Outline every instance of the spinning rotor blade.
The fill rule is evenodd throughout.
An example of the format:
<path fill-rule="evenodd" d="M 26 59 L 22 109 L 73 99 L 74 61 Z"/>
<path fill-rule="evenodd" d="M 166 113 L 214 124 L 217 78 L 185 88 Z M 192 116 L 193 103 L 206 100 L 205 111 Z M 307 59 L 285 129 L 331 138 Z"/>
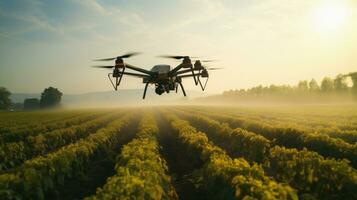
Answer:
<path fill-rule="evenodd" d="M 98 68 L 105 68 L 110 69 L 116 67 L 114 66 L 93 66 L 91 67 Z"/>
<path fill-rule="evenodd" d="M 139 52 L 132 52 L 130 53 L 129 53 L 119 56 L 111 58 L 97 59 L 93 60 L 96 61 L 109 61 L 114 60 L 120 58 L 127 58 L 138 55 L 139 54 L 141 53 Z"/>
<path fill-rule="evenodd" d="M 216 70 L 223 69 L 225 68 L 219 67 L 212 67 L 205 65 L 202 66 L 202 67 L 207 70 Z"/>
<path fill-rule="evenodd" d="M 204 63 L 215 62 L 219 60 L 200 60 L 200 62 Z"/>
<path fill-rule="evenodd" d="M 225 68 L 205 68 L 208 70 L 218 70 L 223 69 Z"/>
<path fill-rule="evenodd" d="M 117 59 L 116 58 L 115 56 L 114 58 L 110 58 L 100 59 L 96 59 L 93 61 L 109 61 Z"/>
<path fill-rule="evenodd" d="M 130 52 L 132 53 L 128 53 L 121 56 L 116 57 L 118 58 L 127 58 L 141 54 L 140 52 Z"/>
<path fill-rule="evenodd" d="M 179 60 L 184 58 L 187 56 L 173 56 L 165 55 L 161 55 L 157 57 L 166 58 L 175 59 Z"/>
<path fill-rule="evenodd" d="M 197 58 L 197 57 L 183 56 L 179 56 L 165 55 L 161 55 L 157 57 L 166 58 L 174 59 L 178 60 L 183 59 L 187 57 L 192 58 Z"/>

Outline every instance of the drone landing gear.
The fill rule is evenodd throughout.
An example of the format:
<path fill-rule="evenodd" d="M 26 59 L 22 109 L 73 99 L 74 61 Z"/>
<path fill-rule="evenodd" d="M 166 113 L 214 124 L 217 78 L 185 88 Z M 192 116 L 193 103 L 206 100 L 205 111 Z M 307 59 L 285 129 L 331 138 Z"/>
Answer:
<path fill-rule="evenodd" d="M 208 77 L 206 78 L 204 79 L 206 79 L 204 84 L 203 85 L 199 77 L 198 78 L 198 83 L 199 83 L 202 90 L 203 92 L 205 89 L 208 81 Z"/>
<path fill-rule="evenodd" d="M 207 71 L 205 70 L 200 70 L 199 69 L 198 74 L 195 74 L 194 70 L 191 66 L 191 69 L 193 77 L 195 84 L 196 85 L 198 85 L 199 84 L 203 92 L 205 90 L 209 77 Z M 200 77 L 205 78 L 205 83 L 203 84 L 200 78 Z"/>
<path fill-rule="evenodd" d="M 113 77 L 116 79 L 112 80 L 114 79 L 110 77 L 112 77 L 112 73 L 110 73 L 109 72 L 108 77 L 115 91 L 117 91 L 118 86 L 120 85 L 121 77 Z"/>
<path fill-rule="evenodd" d="M 181 82 L 179 82 L 179 84 L 181 88 L 184 95 L 185 97 L 186 95 L 186 93 L 183 86 Z M 177 86 L 176 88 L 176 93 L 177 91 Z"/>
<path fill-rule="evenodd" d="M 196 86 L 199 84 L 203 92 L 205 90 L 208 80 L 209 76 L 207 70 L 205 69 L 200 69 L 199 68 L 198 73 L 195 73 L 194 69 L 191 65 L 190 69 L 192 73 L 192 76 L 194 80 L 194 82 Z M 205 79 L 204 84 L 202 82 L 200 78 L 201 77 Z"/>
<path fill-rule="evenodd" d="M 145 86 L 143 95 L 143 99 L 145 99 L 146 94 L 149 83 L 146 83 Z"/>
<path fill-rule="evenodd" d="M 119 68 L 115 68 L 113 71 L 113 73 L 108 73 L 108 77 L 112 85 L 116 92 L 118 87 L 119 86 L 123 76 L 122 74 L 125 70 L 125 68 L 123 68 L 120 70 Z M 114 82 L 112 78 L 112 77 L 115 78 L 115 84 Z"/>

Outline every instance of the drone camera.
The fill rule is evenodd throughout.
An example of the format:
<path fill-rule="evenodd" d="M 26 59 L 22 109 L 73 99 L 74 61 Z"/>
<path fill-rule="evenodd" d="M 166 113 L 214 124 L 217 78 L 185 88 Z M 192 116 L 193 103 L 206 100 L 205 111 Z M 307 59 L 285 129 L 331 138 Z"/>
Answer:
<path fill-rule="evenodd" d="M 159 95 L 162 95 L 165 91 L 165 89 L 163 85 L 158 85 L 155 89 L 155 93 Z"/>

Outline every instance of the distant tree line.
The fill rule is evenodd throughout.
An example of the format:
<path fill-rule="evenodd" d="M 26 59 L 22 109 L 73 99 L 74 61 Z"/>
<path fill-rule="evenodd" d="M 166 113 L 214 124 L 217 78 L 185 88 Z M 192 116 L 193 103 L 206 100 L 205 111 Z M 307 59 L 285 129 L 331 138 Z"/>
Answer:
<path fill-rule="evenodd" d="M 8 109 L 11 105 L 12 103 L 10 98 L 11 94 L 11 92 L 4 87 L 0 87 L 0 110 L 4 110 Z"/>
<path fill-rule="evenodd" d="M 223 92 L 223 96 L 290 96 L 313 95 L 352 95 L 357 98 L 357 72 L 346 75 L 339 74 L 334 78 L 326 77 L 322 80 L 320 84 L 314 79 L 310 80 L 311 81 L 306 80 L 300 81 L 297 85 L 293 86 L 287 85 L 277 85 L 263 86 L 261 85 L 247 89 L 231 90 Z M 352 87 L 348 87 L 347 78 L 351 76 L 352 83 Z"/>
<path fill-rule="evenodd" d="M 11 92 L 4 87 L 0 87 L 0 110 L 10 110 L 8 109 L 19 110 L 23 109 L 26 110 L 34 110 L 41 109 L 54 108 L 59 106 L 61 101 L 62 96 L 63 94 L 57 88 L 51 87 L 46 88 L 41 94 L 41 95 L 40 99 L 36 98 L 31 98 L 25 99 L 23 103 L 12 103 L 10 96 L 11 96 Z"/>

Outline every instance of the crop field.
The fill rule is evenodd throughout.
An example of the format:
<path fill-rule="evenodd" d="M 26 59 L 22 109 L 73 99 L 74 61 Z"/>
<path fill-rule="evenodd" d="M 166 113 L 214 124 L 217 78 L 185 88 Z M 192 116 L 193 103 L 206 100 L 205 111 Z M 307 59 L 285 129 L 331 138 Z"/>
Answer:
<path fill-rule="evenodd" d="M 0 199 L 193 199 L 289 199 L 357 199 L 357 106 L 339 106 L 247 107 L 193 106 L 180 106 L 54 111 L 28 112 L 0 112 Z"/>

